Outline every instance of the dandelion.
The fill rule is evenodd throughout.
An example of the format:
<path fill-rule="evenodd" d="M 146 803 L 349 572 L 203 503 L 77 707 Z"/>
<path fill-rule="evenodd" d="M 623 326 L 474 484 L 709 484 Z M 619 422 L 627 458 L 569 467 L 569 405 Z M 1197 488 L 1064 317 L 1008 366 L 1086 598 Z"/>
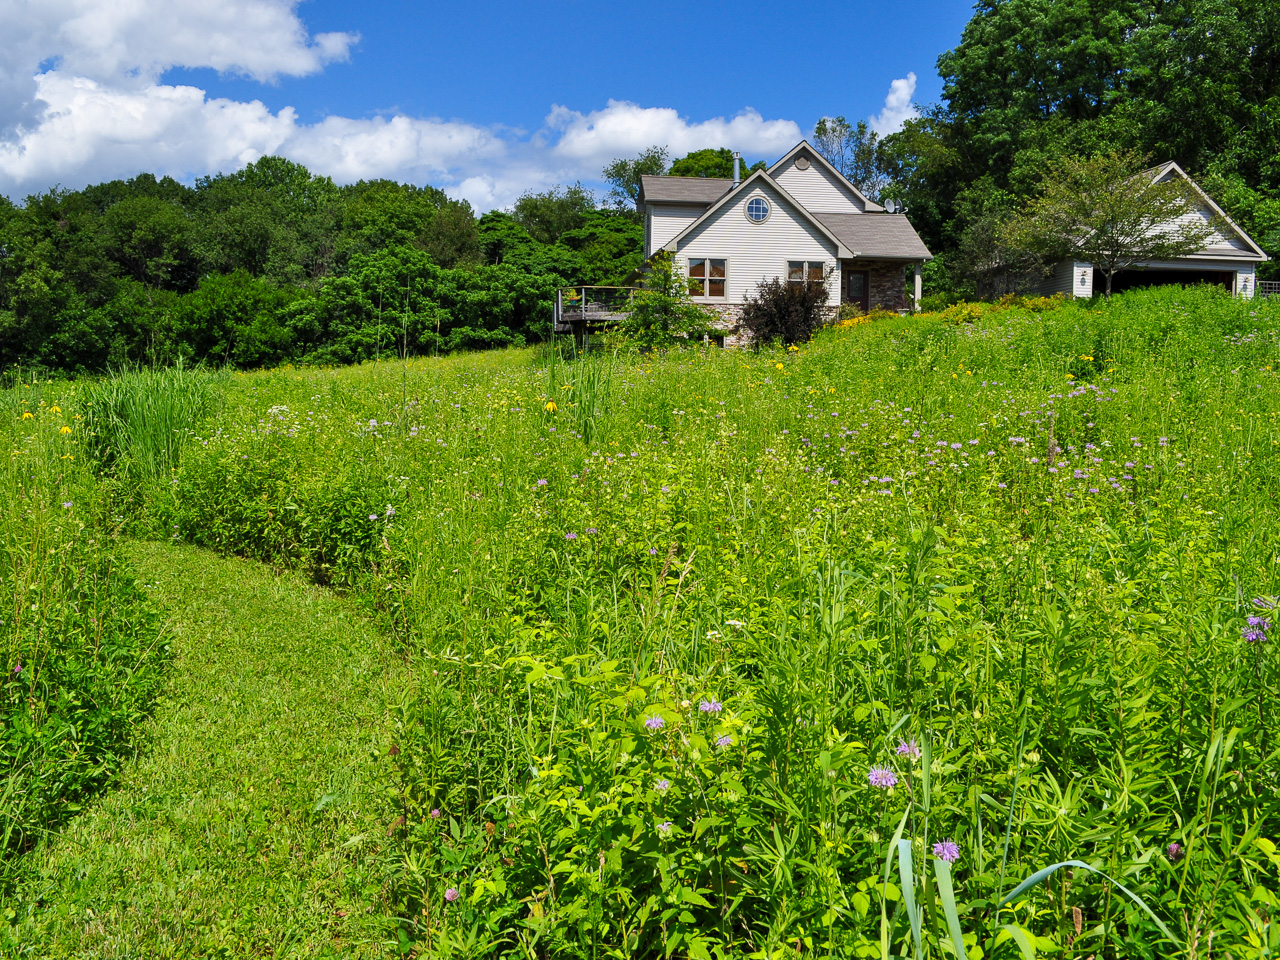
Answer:
<path fill-rule="evenodd" d="M 913 760 L 918 760 L 921 756 L 921 750 L 915 739 L 905 740 L 900 738 L 895 751 L 897 755 L 909 758 Z"/>
<path fill-rule="evenodd" d="M 932 848 L 935 856 L 939 859 L 953 864 L 959 857 L 959 850 L 957 844 L 953 841 L 948 840 L 935 843 Z"/>
<path fill-rule="evenodd" d="M 663 717 L 659 715 L 652 715 L 646 719 L 644 725 L 646 729 L 653 731 L 662 729 L 665 725 L 665 721 Z"/>
<path fill-rule="evenodd" d="M 887 767 L 872 767 L 869 772 L 868 777 L 871 786 L 881 789 L 889 789 L 896 785 L 898 781 L 898 776 L 893 770 Z"/>
<path fill-rule="evenodd" d="M 457 901 L 460 895 L 458 889 L 454 887 L 450 887 L 445 892 L 444 897 L 446 901 L 452 903 Z"/>

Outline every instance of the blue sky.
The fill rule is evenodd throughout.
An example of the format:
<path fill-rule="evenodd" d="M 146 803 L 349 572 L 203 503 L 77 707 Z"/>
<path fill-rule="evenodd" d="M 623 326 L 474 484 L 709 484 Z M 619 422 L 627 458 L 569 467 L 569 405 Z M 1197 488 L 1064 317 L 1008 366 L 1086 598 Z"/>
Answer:
<path fill-rule="evenodd" d="M 70 187 L 148 170 L 186 179 L 240 166 L 267 153 L 281 153 L 341 182 L 378 176 L 438 185 L 484 209 L 508 204 L 523 191 L 580 179 L 595 187 L 603 163 L 653 144 L 668 145 L 674 156 L 702 146 L 734 146 L 751 159 L 774 160 L 826 114 L 841 114 L 892 130 L 914 107 L 938 100 L 937 56 L 956 44 L 973 8 L 964 3 L 930 0 L 884 3 L 775 4 L 755 11 L 746 3 L 613 5 L 579 2 L 391 2 L 360 4 L 330 0 L 222 0 L 213 10 L 207 0 L 138 0 L 126 6 L 97 0 L 48 0 L 37 6 L 0 0 L 0 33 L 17 39 L 0 50 L 0 192 L 16 198 L 60 184 Z"/>

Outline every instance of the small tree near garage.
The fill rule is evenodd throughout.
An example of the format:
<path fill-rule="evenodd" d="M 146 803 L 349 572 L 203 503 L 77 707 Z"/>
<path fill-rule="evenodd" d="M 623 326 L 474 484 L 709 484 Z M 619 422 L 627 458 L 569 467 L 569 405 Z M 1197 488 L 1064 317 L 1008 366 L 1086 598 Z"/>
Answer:
<path fill-rule="evenodd" d="M 1046 265 L 1070 258 L 1090 262 L 1105 276 L 1105 295 L 1110 297 L 1114 275 L 1139 263 L 1180 258 L 1202 249 L 1215 230 L 1198 212 L 1203 201 L 1185 178 L 1175 177 L 1158 183 L 1152 182 L 1151 173 L 1142 171 L 1145 157 L 1135 152 L 1115 152 L 1087 157 L 1066 157 L 1056 162 L 1042 182 L 1040 195 L 1028 202 L 1005 227 L 1004 238 L 1011 247 L 1029 252 Z"/>

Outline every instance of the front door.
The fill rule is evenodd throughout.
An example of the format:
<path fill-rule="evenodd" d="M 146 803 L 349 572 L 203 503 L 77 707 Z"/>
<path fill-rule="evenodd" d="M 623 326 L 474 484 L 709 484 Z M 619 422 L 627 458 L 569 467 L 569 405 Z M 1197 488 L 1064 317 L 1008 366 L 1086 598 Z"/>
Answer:
<path fill-rule="evenodd" d="M 869 271 L 845 270 L 844 295 L 844 302 L 858 305 L 864 314 L 869 312 Z"/>

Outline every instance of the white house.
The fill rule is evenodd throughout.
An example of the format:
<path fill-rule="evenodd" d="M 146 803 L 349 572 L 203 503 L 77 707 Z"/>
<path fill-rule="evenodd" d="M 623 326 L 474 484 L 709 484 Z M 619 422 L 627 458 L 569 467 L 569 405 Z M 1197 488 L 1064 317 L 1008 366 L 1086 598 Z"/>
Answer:
<path fill-rule="evenodd" d="M 1203 249 L 1175 260 L 1144 262 L 1117 273 L 1113 277 L 1112 292 L 1152 285 L 1206 283 L 1220 285 L 1232 293 L 1247 298 L 1253 298 L 1256 288 L 1255 266 L 1270 259 L 1175 162 L 1169 162 L 1144 172 L 1155 183 L 1181 177 L 1189 184 L 1200 201 L 1198 209 L 1187 217 L 1200 218 L 1213 232 Z M 1063 294 L 1069 297 L 1087 298 L 1104 289 L 1105 281 L 1091 263 L 1077 260 L 1065 260 L 1051 266 L 1049 274 L 1035 285 L 1036 292 L 1044 295 Z"/>
<path fill-rule="evenodd" d="M 914 268 L 914 301 L 921 297 L 921 266 L 931 255 L 903 213 L 890 213 L 861 194 L 854 185 L 804 140 L 774 164 L 741 180 L 660 176 L 643 176 L 637 203 L 645 225 L 645 259 L 663 250 L 673 254 L 678 270 L 688 277 L 694 301 L 719 314 L 730 340 L 737 339 L 738 320 L 743 305 L 761 282 L 779 277 L 798 283 L 807 278 L 827 279 L 830 307 L 853 302 L 866 311 L 880 307 L 900 312 L 908 310 L 905 267 Z"/>

